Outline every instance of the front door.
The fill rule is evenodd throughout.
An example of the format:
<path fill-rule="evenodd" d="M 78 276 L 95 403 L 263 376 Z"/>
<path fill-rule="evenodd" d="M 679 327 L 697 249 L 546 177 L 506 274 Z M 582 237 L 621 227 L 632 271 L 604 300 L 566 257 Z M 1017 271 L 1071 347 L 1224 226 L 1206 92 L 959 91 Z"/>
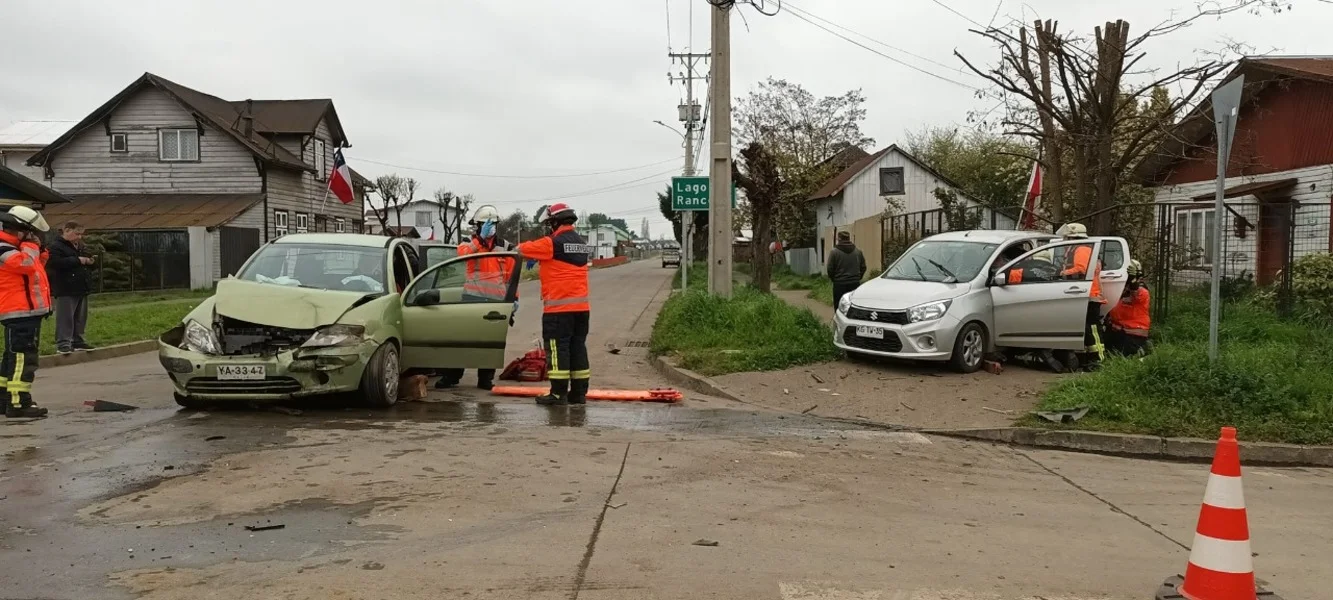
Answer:
<path fill-rule="evenodd" d="M 990 289 L 993 306 L 993 322 L 997 346 L 1010 347 L 1080 350 L 1084 348 L 1084 333 L 1091 287 L 1092 269 L 1079 274 L 1066 274 L 1074 265 L 1074 258 L 1080 250 L 1099 257 L 1102 242 L 1098 240 L 1076 240 L 1048 245 L 1032 251 L 1001 268 L 997 275 L 1005 278 L 1003 285 L 992 285 Z"/>
<path fill-rule="evenodd" d="M 1258 253 L 1256 280 L 1259 285 L 1266 286 L 1277 280 L 1278 273 L 1283 269 L 1289 256 L 1292 208 L 1291 203 L 1262 203 L 1259 208 L 1260 215 L 1258 231 Z"/>
<path fill-rule="evenodd" d="M 410 283 L 402 295 L 403 361 L 406 368 L 500 368 L 504 366 L 506 340 L 514 307 L 520 273 L 518 255 L 510 251 L 469 255 L 444 261 L 425 270 Z M 482 259 L 496 259 L 509 274 L 505 298 L 489 298 L 463 294 L 469 268 L 476 271 L 482 264 Z"/>

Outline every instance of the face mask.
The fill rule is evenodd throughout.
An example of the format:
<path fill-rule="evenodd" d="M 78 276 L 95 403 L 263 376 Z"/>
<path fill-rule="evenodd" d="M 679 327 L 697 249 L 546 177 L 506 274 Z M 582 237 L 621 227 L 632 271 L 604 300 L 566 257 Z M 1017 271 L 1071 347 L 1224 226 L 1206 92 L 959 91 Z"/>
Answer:
<path fill-rule="evenodd" d="M 496 224 L 493 222 L 484 222 L 480 229 L 480 236 L 483 238 L 490 238 L 494 236 L 496 232 Z"/>

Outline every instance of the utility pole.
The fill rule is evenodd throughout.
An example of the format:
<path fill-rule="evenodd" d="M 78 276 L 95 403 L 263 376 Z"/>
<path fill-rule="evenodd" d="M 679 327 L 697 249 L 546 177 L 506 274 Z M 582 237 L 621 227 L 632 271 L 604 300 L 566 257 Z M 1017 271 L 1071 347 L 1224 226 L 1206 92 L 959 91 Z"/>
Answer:
<path fill-rule="evenodd" d="M 708 76 L 699 74 L 696 68 L 699 63 L 710 59 L 712 55 L 703 53 L 680 53 L 668 52 L 673 65 L 680 64 L 684 69 L 680 74 L 668 73 L 669 82 L 673 84 L 679 82 L 684 83 L 686 90 L 685 102 L 678 106 L 680 120 L 684 125 L 684 135 L 685 155 L 682 175 L 687 177 L 695 174 L 695 161 L 694 138 L 695 132 L 702 130 L 703 120 L 699 105 L 695 100 L 693 82 L 697 80 L 708 81 Z M 692 259 L 692 243 L 695 215 L 694 211 L 683 211 L 677 215 L 682 221 L 682 289 L 688 289 L 688 272 Z"/>
<path fill-rule="evenodd" d="M 731 167 L 730 20 L 731 3 L 720 2 L 713 5 L 712 24 L 712 52 L 711 109 L 714 116 L 711 130 L 709 221 L 710 232 L 709 265 L 709 289 L 711 293 L 728 298 L 732 296 L 732 221 L 731 190 L 732 186 Z"/>

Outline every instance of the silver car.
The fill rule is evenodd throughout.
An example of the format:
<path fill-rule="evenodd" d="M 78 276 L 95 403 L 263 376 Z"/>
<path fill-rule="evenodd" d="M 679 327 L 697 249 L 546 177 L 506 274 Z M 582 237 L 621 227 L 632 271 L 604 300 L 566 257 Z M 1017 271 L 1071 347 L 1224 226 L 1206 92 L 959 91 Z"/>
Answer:
<path fill-rule="evenodd" d="M 835 345 L 850 353 L 924 361 L 948 361 L 956 371 L 967 373 L 978 371 L 986 354 L 1009 348 L 1083 350 L 1092 274 L 1073 269 L 1075 253 L 1100 257 L 1102 294 L 1106 299 L 1118 299 L 1125 286 L 1130 255 L 1124 238 L 1108 237 L 1063 241 L 1049 233 L 1014 231 L 966 231 L 941 234 L 919 241 L 898 258 L 882 275 L 843 297 L 835 312 Z"/>

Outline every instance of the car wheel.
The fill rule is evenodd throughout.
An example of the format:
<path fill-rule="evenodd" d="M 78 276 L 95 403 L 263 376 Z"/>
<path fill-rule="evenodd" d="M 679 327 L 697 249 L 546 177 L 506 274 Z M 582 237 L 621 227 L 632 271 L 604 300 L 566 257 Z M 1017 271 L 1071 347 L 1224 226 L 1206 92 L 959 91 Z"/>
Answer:
<path fill-rule="evenodd" d="M 176 403 L 183 408 L 191 410 L 197 410 L 205 408 L 208 406 L 207 402 L 199 399 L 193 398 L 176 393 L 173 392 L 173 396 Z"/>
<path fill-rule="evenodd" d="M 385 342 L 371 357 L 364 370 L 360 386 L 363 396 L 369 405 L 379 408 L 386 408 L 394 405 L 398 398 L 399 385 L 401 373 L 398 349 L 392 342 Z"/>
<path fill-rule="evenodd" d="M 970 322 L 960 329 L 955 341 L 950 362 L 952 368 L 961 373 L 972 373 L 981 369 L 987 346 L 987 335 L 985 329 L 978 322 Z"/>

